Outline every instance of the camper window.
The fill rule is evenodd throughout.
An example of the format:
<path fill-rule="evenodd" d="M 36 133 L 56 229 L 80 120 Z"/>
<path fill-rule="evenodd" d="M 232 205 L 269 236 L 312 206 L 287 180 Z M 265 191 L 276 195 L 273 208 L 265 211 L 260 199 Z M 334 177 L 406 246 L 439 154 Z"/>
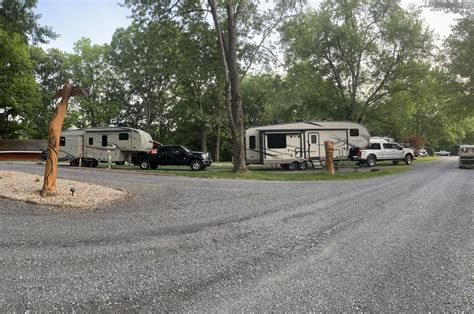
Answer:
<path fill-rule="evenodd" d="M 66 145 L 66 141 L 65 137 L 60 137 L 60 146 L 65 146 Z"/>
<path fill-rule="evenodd" d="M 311 134 L 311 144 L 317 144 L 317 135 L 313 134 L 312 136 Z"/>
<path fill-rule="evenodd" d="M 255 136 L 249 136 L 249 148 L 251 149 L 255 149 L 256 147 L 256 140 Z"/>
<path fill-rule="evenodd" d="M 93 137 L 89 137 L 88 140 L 89 145 L 91 145 L 92 147 L 93 143 Z"/>
<path fill-rule="evenodd" d="M 127 133 L 119 133 L 119 140 L 128 140 L 129 138 L 129 134 Z"/>
<path fill-rule="evenodd" d="M 102 138 L 102 147 L 106 147 L 108 145 L 108 141 L 107 137 L 108 139 L 107 135 L 103 135 Z"/>
<path fill-rule="evenodd" d="M 351 137 L 355 137 L 359 136 L 359 129 L 350 129 L 350 135 Z"/>
<path fill-rule="evenodd" d="M 286 148 L 287 147 L 286 140 L 286 134 L 268 134 L 267 137 L 267 142 L 268 140 L 267 147 L 270 149 Z"/>

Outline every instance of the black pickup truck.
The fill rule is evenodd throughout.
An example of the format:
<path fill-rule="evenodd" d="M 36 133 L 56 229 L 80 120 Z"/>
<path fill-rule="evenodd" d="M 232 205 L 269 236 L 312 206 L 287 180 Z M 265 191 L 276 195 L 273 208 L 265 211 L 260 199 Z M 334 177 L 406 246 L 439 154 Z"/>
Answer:
<path fill-rule="evenodd" d="M 161 145 L 149 152 L 137 152 L 132 154 L 132 163 L 140 166 L 140 168 L 144 170 L 149 169 L 156 169 L 162 165 L 183 165 L 190 166 L 193 171 L 203 170 L 207 167 L 211 165 L 212 162 L 211 155 L 207 153 L 191 151 L 183 145 Z"/>

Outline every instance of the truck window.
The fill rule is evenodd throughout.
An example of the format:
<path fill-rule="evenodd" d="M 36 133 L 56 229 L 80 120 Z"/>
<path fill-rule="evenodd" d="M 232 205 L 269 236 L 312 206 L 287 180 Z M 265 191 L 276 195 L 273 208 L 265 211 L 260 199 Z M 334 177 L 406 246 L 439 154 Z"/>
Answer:
<path fill-rule="evenodd" d="M 119 140 L 128 140 L 129 138 L 129 134 L 127 133 L 119 133 Z"/>
<path fill-rule="evenodd" d="M 384 149 L 394 149 L 393 145 L 388 143 L 384 143 L 383 145 Z"/>
<path fill-rule="evenodd" d="M 255 136 L 249 136 L 249 148 L 251 149 L 255 149 L 256 147 L 256 140 Z"/>
<path fill-rule="evenodd" d="M 369 147 L 369 149 L 377 149 L 377 150 L 381 149 L 380 144 L 381 143 L 372 143 Z"/>
<path fill-rule="evenodd" d="M 107 135 L 103 135 L 102 138 L 102 147 L 106 147 L 108 144 L 108 139 Z"/>
<path fill-rule="evenodd" d="M 351 137 L 355 137 L 359 136 L 359 129 L 350 129 L 350 135 Z"/>
<path fill-rule="evenodd" d="M 286 140 L 286 134 L 268 134 L 267 137 L 267 142 L 268 140 L 267 147 L 270 149 L 286 148 L 287 147 Z"/>
<path fill-rule="evenodd" d="M 162 147 L 164 146 L 160 146 L 158 149 L 158 154 L 161 156 L 169 156 L 171 153 L 171 148 L 168 146 Z"/>
<path fill-rule="evenodd" d="M 88 144 L 92 146 L 93 144 L 93 137 L 89 137 L 88 140 Z"/>
<path fill-rule="evenodd" d="M 65 146 L 66 145 L 66 141 L 65 137 L 60 137 L 60 146 Z"/>

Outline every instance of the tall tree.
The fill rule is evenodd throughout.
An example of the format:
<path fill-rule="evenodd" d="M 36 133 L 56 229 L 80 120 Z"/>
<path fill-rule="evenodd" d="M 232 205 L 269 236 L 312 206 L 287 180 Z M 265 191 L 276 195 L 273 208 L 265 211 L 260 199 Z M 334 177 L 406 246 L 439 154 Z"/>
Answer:
<path fill-rule="evenodd" d="M 474 19 L 468 12 L 464 17 L 463 16 L 453 28 L 452 33 L 446 40 L 446 47 L 448 59 L 448 69 L 452 76 L 452 83 L 457 92 L 457 96 L 455 100 L 452 104 L 453 112 L 458 117 L 474 117 L 474 27 Z"/>
<path fill-rule="evenodd" d="M 47 42 L 48 38 L 52 38 L 56 36 L 49 27 L 40 26 L 38 22 L 40 15 L 34 13 L 37 0 L 2 0 L 0 4 L 0 113 L 1 117 L 0 124 L 0 137 L 18 137 L 25 136 L 28 132 L 26 125 L 27 116 L 37 104 L 38 94 L 33 69 L 33 65 L 30 59 L 28 48 L 29 43 Z"/>
<path fill-rule="evenodd" d="M 0 28 L 1 28 L 10 33 L 20 34 L 25 43 L 30 42 L 33 44 L 40 43 L 47 43 L 49 38 L 55 39 L 58 35 L 52 31 L 50 27 L 38 25 L 41 15 L 34 12 L 38 0 L 2 0 L 0 3 Z"/>
<path fill-rule="evenodd" d="M 0 127 L 0 138 L 13 138 L 20 137 L 25 135 L 22 124 L 30 111 L 35 104 L 38 97 L 37 91 L 37 87 L 34 76 L 32 64 L 29 58 L 28 49 L 26 45 L 19 34 L 15 33 L 9 33 L 0 28 Z"/>
<path fill-rule="evenodd" d="M 417 11 L 407 11 L 401 8 L 398 1 L 386 0 L 355 0 L 347 1 L 327 0 L 322 3 L 320 10 L 302 13 L 285 25 L 282 29 L 282 41 L 286 49 L 286 58 L 291 67 L 307 62 L 316 73 L 326 81 L 330 82 L 332 88 L 337 94 L 337 112 L 333 118 L 353 120 L 359 122 L 365 121 L 368 111 L 390 95 L 403 91 L 410 90 L 410 72 L 419 62 L 430 55 L 431 43 L 431 32 L 424 28 Z"/>
<path fill-rule="evenodd" d="M 74 46 L 74 54 L 68 55 L 68 61 L 71 72 L 71 78 L 87 91 L 88 95 L 73 101 L 78 117 L 76 123 L 81 127 L 90 126 L 107 125 L 115 122 L 120 110 L 120 104 L 116 97 L 114 90 L 116 84 L 115 73 L 113 73 L 110 63 L 109 52 L 111 48 L 107 45 L 93 45 L 90 39 L 84 38 L 76 42 Z"/>
<path fill-rule="evenodd" d="M 263 43 L 276 26 L 286 18 L 291 10 L 296 8 L 295 3 L 300 2 L 293 0 L 283 0 L 275 1 L 275 7 L 265 12 L 258 9 L 258 1 L 237 1 L 229 0 L 217 3 L 213 0 L 203 1 L 177 1 L 165 0 L 152 2 L 137 0 L 127 0 L 125 3 L 132 8 L 134 18 L 140 26 L 152 21 L 165 21 L 174 20 L 184 28 L 198 20 L 206 19 L 205 11 L 211 13 L 221 57 L 223 72 L 224 97 L 232 136 L 234 171 L 245 171 L 244 127 L 240 81 L 258 58 L 258 52 Z"/>
<path fill-rule="evenodd" d="M 46 51 L 39 47 L 35 46 L 31 46 L 29 50 L 30 52 L 30 58 L 33 64 L 33 68 L 41 99 L 28 113 L 27 123 L 29 127 L 29 138 L 43 138 L 47 137 L 48 131 L 48 124 L 55 107 L 55 101 L 52 97 L 60 86 L 64 83 L 64 80 L 71 77 L 66 54 L 58 49 L 53 48 Z M 70 118 L 66 117 L 65 124 L 66 127 L 70 126 Z"/>
<path fill-rule="evenodd" d="M 175 56 L 179 40 L 180 34 L 174 23 L 153 23 L 145 27 L 133 24 L 126 29 L 118 29 L 114 34 L 111 45 L 111 64 L 124 90 L 123 109 L 122 114 L 127 116 L 127 121 L 133 125 L 141 127 L 160 140 L 171 128 L 167 117 L 172 106 L 176 99 L 174 93 L 176 78 L 174 71 L 176 60 Z"/>

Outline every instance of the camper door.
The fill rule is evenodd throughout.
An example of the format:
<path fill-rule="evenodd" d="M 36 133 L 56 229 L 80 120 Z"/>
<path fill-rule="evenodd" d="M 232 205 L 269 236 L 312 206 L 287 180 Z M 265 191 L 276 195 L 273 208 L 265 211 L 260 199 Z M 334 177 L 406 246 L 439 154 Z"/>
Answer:
<path fill-rule="evenodd" d="M 320 137 L 318 132 L 309 132 L 306 134 L 307 142 L 307 153 L 308 151 L 307 157 L 310 159 L 319 159 L 320 157 Z"/>
<path fill-rule="evenodd" d="M 264 158 L 267 160 L 279 161 L 284 162 L 288 162 L 297 158 L 302 158 L 304 153 L 302 146 L 302 140 L 300 132 L 294 132 L 292 133 L 265 133 L 264 137 L 265 141 L 264 149 L 265 147 Z"/>

